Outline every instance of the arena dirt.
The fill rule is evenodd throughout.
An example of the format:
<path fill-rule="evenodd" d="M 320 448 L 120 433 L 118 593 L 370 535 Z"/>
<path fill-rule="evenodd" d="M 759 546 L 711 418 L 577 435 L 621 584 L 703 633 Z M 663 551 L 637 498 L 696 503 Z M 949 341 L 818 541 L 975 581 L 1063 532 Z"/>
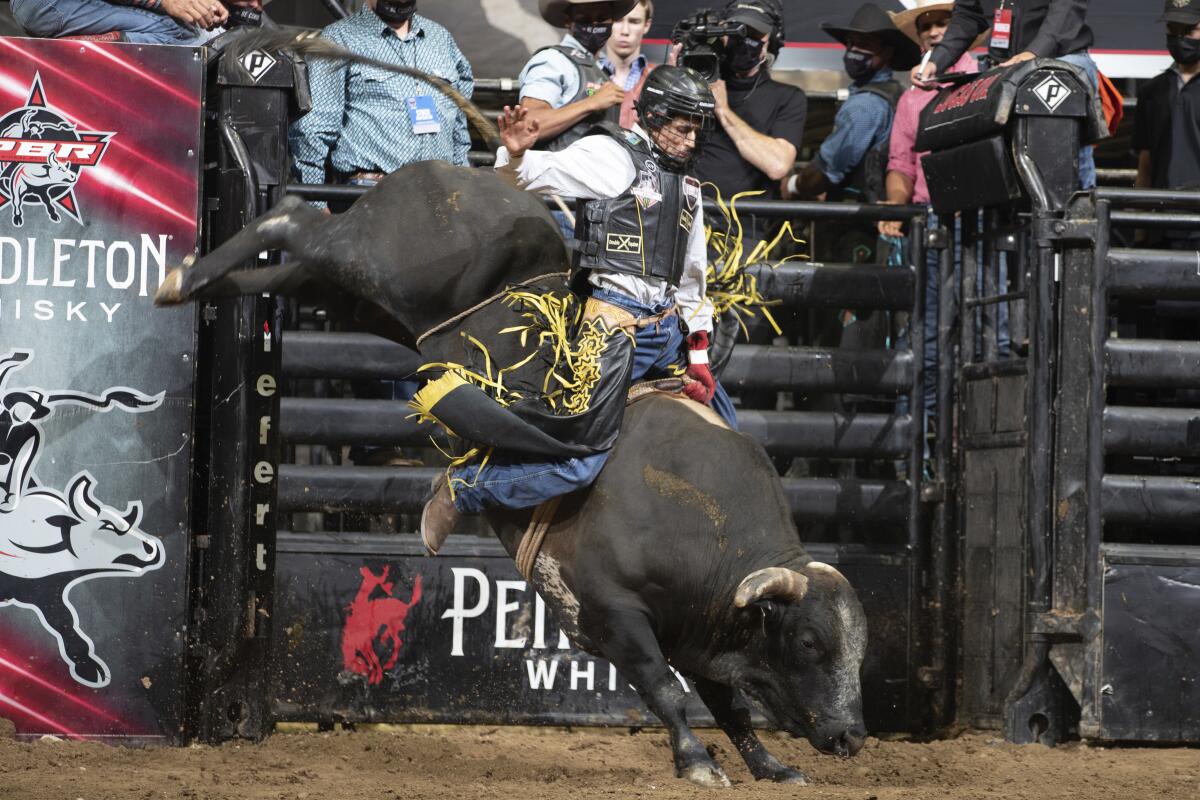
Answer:
<path fill-rule="evenodd" d="M 674 779 L 667 739 L 662 731 L 574 730 L 438 726 L 350 732 L 277 734 L 264 742 L 135 750 L 81 742 L 0 740 L 0 797 L 4 800 L 146 800 L 161 798 L 196 800 L 326 800 L 496 798 L 507 800 L 582 800 L 586 798 L 690 798 L 713 794 Z M 812 783 L 804 788 L 755 783 L 718 731 L 700 732 L 735 784 L 717 797 L 919 800 L 927 798 L 1030 800 L 1050 798 L 1135 800 L 1200 797 L 1200 749 L 1094 747 L 1077 743 L 1055 748 L 1007 745 L 990 734 L 969 733 L 952 740 L 923 743 L 870 740 L 858 757 L 847 761 L 819 755 L 804 742 L 770 734 L 764 737 L 778 756 L 809 774 Z"/>

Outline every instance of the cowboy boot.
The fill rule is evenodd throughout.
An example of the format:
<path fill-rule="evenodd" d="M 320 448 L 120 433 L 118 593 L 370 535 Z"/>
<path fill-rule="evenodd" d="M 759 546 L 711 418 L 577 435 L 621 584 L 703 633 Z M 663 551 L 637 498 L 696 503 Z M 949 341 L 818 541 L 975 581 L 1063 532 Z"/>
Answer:
<path fill-rule="evenodd" d="M 427 555 L 435 556 L 446 539 L 453 531 L 461 517 L 452 500 L 449 484 L 443 474 L 433 481 L 434 494 L 424 506 L 420 523 L 420 535 Z"/>

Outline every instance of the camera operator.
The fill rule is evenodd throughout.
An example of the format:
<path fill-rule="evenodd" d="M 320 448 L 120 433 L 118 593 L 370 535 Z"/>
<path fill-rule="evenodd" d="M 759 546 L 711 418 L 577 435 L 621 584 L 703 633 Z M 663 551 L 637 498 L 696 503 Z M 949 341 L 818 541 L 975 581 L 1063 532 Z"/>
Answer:
<path fill-rule="evenodd" d="M 760 190 L 765 193 L 759 199 L 779 199 L 779 181 L 793 168 L 803 134 L 808 100 L 801 89 L 772 80 L 769 69 L 783 42 L 783 20 L 781 7 L 777 0 L 734 0 L 722 11 L 722 23 L 745 26 L 745 36 L 732 35 L 723 39 L 719 77 L 710 83 L 716 102 L 716 113 L 719 124 L 696 165 L 699 180 L 714 183 L 726 199 L 742 191 Z M 686 45 L 682 57 L 686 66 Z"/>

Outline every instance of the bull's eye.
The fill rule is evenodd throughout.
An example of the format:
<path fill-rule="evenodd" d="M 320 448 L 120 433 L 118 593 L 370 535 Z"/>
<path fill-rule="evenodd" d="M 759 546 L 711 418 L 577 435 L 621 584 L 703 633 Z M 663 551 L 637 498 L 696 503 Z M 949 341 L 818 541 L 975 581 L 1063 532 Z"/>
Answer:
<path fill-rule="evenodd" d="M 115 533 L 120 533 L 115 524 L 109 521 L 105 520 L 100 523 L 99 528 L 100 530 L 107 531 Z"/>
<path fill-rule="evenodd" d="M 816 649 L 817 645 L 816 641 L 813 637 L 809 636 L 802 636 L 800 639 L 802 646 L 807 649 L 812 650 Z"/>

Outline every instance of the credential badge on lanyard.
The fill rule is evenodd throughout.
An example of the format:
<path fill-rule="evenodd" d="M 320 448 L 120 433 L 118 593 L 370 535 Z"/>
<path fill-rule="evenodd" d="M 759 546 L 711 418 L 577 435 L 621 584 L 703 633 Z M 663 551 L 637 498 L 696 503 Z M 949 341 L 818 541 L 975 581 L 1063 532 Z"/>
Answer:
<path fill-rule="evenodd" d="M 992 32 L 990 47 L 996 50 L 1009 50 L 1011 43 L 1011 33 L 1013 12 L 1011 8 L 1006 7 L 1006 0 L 1002 0 L 994 13 Z"/>

